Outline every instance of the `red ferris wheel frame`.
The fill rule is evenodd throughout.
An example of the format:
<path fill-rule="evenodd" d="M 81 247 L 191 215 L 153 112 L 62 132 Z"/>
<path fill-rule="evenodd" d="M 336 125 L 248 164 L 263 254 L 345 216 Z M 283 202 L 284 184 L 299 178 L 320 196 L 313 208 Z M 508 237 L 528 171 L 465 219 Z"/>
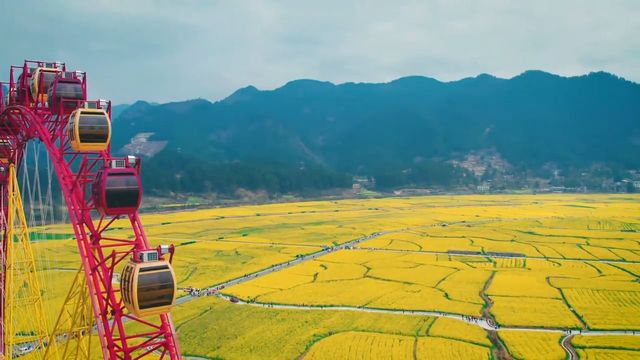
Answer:
<path fill-rule="evenodd" d="M 128 261 L 135 251 L 149 249 L 150 245 L 137 212 L 113 216 L 99 215 L 91 196 L 90 187 L 101 169 L 113 160 L 127 160 L 111 156 L 110 145 L 105 152 L 75 152 L 71 148 L 66 128 L 69 117 L 61 106 L 53 110 L 39 96 L 34 99 L 30 92 L 28 78 L 31 69 L 39 67 L 53 67 L 65 72 L 66 64 L 25 60 L 23 66 L 11 66 L 8 94 L 4 93 L 4 85 L 0 84 L 0 138 L 11 145 L 0 149 L 0 157 L 19 167 L 27 143 L 32 140 L 41 141 L 49 155 L 66 204 L 82 263 L 104 358 L 134 360 L 149 356 L 161 359 L 181 359 L 177 337 L 169 313 L 146 318 L 138 318 L 127 311 L 119 295 L 121 289 L 112 280 L 116 267 L 124 261 Z M 124 238 L 110 236 L 105 233 L 116 219 L 127 218 L 132 234 Z M 101 100 L 90 102 L 92 106 L 104 109 L 111 115 L 111 102 Z M 0 185 L 3 189 L 2 197 L 6 195 L 6 173 L 0 175 Z M 83 93 L 86 99 L 86 74 L 81 73 Z M 125 326 L 126 321 L 136 323 L 134 327 Z M 4 322 L 4 315 L 0 309 L 0 320 Z M 3 252 L 7 240 L 3 238 Z M 9 164 L 0 164 L 7 169 Z"/>

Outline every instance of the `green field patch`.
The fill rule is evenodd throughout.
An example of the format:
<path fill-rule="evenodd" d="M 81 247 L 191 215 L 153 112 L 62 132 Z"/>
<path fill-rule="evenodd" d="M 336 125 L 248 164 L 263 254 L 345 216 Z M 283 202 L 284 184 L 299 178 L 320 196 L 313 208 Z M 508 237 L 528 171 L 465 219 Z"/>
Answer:
<path fill-rule="evenodd" d="M 74 238 L 75 236 L 74 234 L 58 233 L 53 233 L 33 232 L 29 232 L 29 237 L 31 241 L 40 241 L 63 240 L 68 240 Z"/>

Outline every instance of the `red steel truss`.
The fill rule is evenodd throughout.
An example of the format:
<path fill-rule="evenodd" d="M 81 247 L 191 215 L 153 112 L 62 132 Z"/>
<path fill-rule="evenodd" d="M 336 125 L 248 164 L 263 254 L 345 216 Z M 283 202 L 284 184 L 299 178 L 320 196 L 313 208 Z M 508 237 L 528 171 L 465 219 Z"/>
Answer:
<path fill-rule="evenodd" d="M 112 160 L 128 160 L 111 156 L 110 145 L 105 152 L 76 152 L 71 149 L 66 127 L 70 116 L 61 106 L 50 108 L 46 101 L 39 96 L 33 96 L 27 74 L 33 74 L 33 69 L 38 67 L 55 68 L 69 75 L 65 64 L 25 60 L 23 66 L 11 66 L 9 83 L 0 84 L 0 139 L 11 146 L 0 146 L 0 187 L 5 188 L 7 170 L 10 162 L 20 166 L 25 147 L 29 141 L 41 141 L 48 153 L 58 180 L 74 232 L 90 296 L 104 359 L 122 359 L 131 360 L 143 358 L 181 359 L 176 333 L 169 313 L 139 319 L 128 312 L 120 299 L 120 287 L 112 281 L 116 267 L 123 262 L 127 262 L 135 251 L 149 249 L 150 245 L 137 212 L 112 216 L 100 215 L 93 204 L 90 188 L 99 170 Z M 104 109 L 111 115 L 111 103 L 107 101 L 82 101 L 74 100 L 78 105 Z M 111 236 L 107 232 L 119 218 L 118 231 L 122 231 L 123 224 L 130 228 L 130 235 L 121 237 Z M 83 92 L 86 100 L 86 74 L 74 71 L 71 75 L 81 79 Z M 0 311 L 0 320 L 4 321 L 3 315 Z M 3 250 L 7 239 L 3 239 Z M 8 163 L 1 163 L 6 158 Z"/>

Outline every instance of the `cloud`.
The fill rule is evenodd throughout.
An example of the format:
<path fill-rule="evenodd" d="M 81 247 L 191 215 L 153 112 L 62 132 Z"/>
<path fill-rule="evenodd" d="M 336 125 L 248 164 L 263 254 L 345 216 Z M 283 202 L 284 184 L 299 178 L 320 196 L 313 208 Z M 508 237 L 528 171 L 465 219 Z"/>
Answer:
<path fill-rule="evenodd" d="M 295 78 L 313 78 L 338 82 L 357 81 L 378 82 L 415 74 L 449 81 L 486 72 L 508 78 L 528 69 L 540 69 L 565 75 L 575 75 L 597 70 L 604 70 L 640 82 L 640 23 L 637 19 L 640 3 L 636 1 L 500 1 L 379 1 L 357 2 L 328 0 L 321 2 L 282 1 L 96 1 L 66 0 L 55 6 L 35 6 L 31 2 L 5 1 L 0 8 L 0 31 L 5 34 L 0 53 L 0 69 L 27 58 L 59 60 L 88 72 L 92 97 L 111 98 L 120 103 L 143 99 L 160 102 L 199 97 L 217 100 L 250 83 L 262 89 L 275 88 Z"/>

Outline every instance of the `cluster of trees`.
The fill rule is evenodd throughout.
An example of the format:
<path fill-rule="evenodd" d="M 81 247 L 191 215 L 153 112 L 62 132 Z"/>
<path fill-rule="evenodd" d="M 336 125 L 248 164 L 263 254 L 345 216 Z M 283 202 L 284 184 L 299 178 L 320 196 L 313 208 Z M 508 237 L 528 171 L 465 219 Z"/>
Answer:
<path fill-rule="evenodd" d="M 448 163 L 432 161 L 424 161 L 405 170 L 393 169 L 381 170 L 375 177 L 377 186 L 385 189 L 406 186 L 420 186 L 449 188 L 466 185 L 475 184 L 477 180 L 474 175 L 462 168 L 456 167 Z"/>
<path fill-rule="evenodd" d="M 352 174 L 333 170 L 316 165 L 291 165 L 278 162 L 238 161 L 222 163 L 214 160 L 210 160 L 193 154 L 189 155 L 167 149 L 143 163 L 142 179 L 146 191 L 159 194 L 192 192 L 197 193 L 214 193 L 232 196 L 240 189 L 255 191 L 264 190 L 271 194 L 302 193 L 311 193 L 323 190 L 341 188 L 350 188 L 352 184 Z M 414 164 L 409 168 L 388 165 L 380 167 L 373 173 L 377 188 L 385 190 L 399 187 L 416 186 L 450 188 L 477 183 L 476 178 L 468 171 L 445 162 L 433 161 L 423 161 L 418 164 Z"/>
<path fill-rule="evenodd" d="M 343 188 L 351 186 L 351 177 L 347 174 L 335 172 L 318 166 L 310 167 L 301 165 L 295 166 L 277 163 L 242 161 L 223 163 L 219 163 L 191 155 L 186 155 L 176 152 L 164 151 L 143 163 L 142 180 L 146 190 L 160 194 L 185 192 L 206 193 L 216 193 L 226 195 L 233 195 L 239 188 L 253 191 L 264 190 L 271 194 L 302 193 L 334 188 Z"/>

